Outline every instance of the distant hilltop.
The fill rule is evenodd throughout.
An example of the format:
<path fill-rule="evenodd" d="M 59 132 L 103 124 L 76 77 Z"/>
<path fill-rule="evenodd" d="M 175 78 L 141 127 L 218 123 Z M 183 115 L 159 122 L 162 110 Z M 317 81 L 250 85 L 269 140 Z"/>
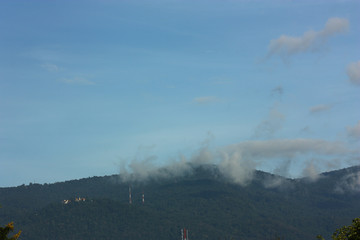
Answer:
<path fill-rule="evenodd" d="M 162 179 L 151 179 L 145 182 L 123 182 L 119 176 L 94 177 L 46 185 L 36 184 L 7 188 L 0 188 L 0 226 L 12 220 L 22 232 L 22 239 L 37 240 L 55 239 L 79 239 L 145 239 L 149 240 L 168 239 L 179 239 L 179 229 L 191 229 L 191 239 L 205 239 L 209 240 L 228 239 L 244 239 L 248 240 L 267 239 L 291 239 L 295 240 L 314 239 L 320 234 L 329 240 L 334 230 L 342 226 L 349 225 L 353 219 L 360 216 L 360 166 L 357 166 L 321 174 L 317 179 L 289 179 L 261 171 L 254 171 L 251 181 L 243 186 L 230 181 L 217 170 L 216 166 L 200 166 L 192 169 L 191 173 L 185 176 Z M 146 202 L 144 205 L 143 196 L 146 192 Z"/>

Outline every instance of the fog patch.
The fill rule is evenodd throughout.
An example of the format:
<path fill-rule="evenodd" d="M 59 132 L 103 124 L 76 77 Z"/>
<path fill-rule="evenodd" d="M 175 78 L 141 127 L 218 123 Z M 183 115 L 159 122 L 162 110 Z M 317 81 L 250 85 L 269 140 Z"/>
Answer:
<path fill-rule="evenodd" d="M 293 183 L 288 179 L 277 175 L 273 175 L 271 176 L 269 178 L 269 176 L 264 179 L 262 183 L 265 188 L 274 189 L 285 190 L 290 189 L 294 187 Z"/>
<path fill-rule="evenodd" d="M 221 160 L 219 163 L 219 169 L 222 174 L 228 179 L 235 183 L 242 185 L 245 185 L 252 181 L 254 170 L 255 172 L 256 163 L 250 160 L 243 157 L 240 150 L 236 150 L 232 152 L 220 151 Z"/>
<path fill-rule="evenodd" d="M 231 182 L 242 185 L 246 185 L 252 181 L 257 167 L 262 164 L 271 161 L 282 162 L 275 166 L 274 174 L 288 177 L 290 169 L 295 160 L 307 158 L 314 159 L 326 165 L 327 159 L 330 157 L 343 156 L 352 152 L 340 142 L 331 142 L 323 140 L 311 139 L 280 139 L 257 141 L 246 141 L 218 148 L 210 148 L 210 142 L 213 137 L 210 133 L 208 137 L 194 153 L 188 157 L 181 155 L 175 158 L 167 160 L 166 164 L 159 166 L 157 156 L 149 153 L 143 154 L 138 154 L 129 162 L 124 161 L 120 170 L 120 179 L 125 182 L 132 181 L 138 182 L 152 180 L 157 180 L 182 177 L 193 174 L 195 168 L 206 165 L 216 165 L 220 174 L 226 179 Z M 304 175 L 314 182 L 318 178 L 318 167 L 315 163 L 315 160 L 309 160 L 303 171 Z M 267 187 L 276 187 L 282 184 L 282 179 L 274 178 L 263 184 Z"/>
<path fill-rule="evenodd" d="M 311 182 L 313 182 L 317 181 L 320 177 L 320 173 L 317 166 L 316 165 L 314 160 L 308 161 L 305 167 L 302 172 L 304 177 Z"/>
<path fill-rule="evenodd" d="M 335 192 L 342 194 L 347 192 L 356 193 L 360 193 L 360 171 L 356 171 L 358 172 L 351 173 L 342 178 L 336 185 L 335 188 Z"/>
<path fill-rule="evenodd" d="M 282 162 L 279 166 L 274 169 L 274 174 L 281 176 L 283 176 L 287 177 L 289 174 L 289 172 L 291 165 L 292 162 L 291 159 L 286 159 L 286 160 Z"/>

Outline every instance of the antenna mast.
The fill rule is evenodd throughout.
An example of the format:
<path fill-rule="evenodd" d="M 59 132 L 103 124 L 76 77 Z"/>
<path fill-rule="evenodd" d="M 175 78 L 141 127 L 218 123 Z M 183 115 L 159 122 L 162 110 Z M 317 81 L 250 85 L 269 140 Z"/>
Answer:
<path fill-rule="evenodd" d="M 132 204 L 132 200 L 131 191 L 131 186 L 129 186 L 129 204 Z"/>
<path fill-rule="evenodd" d="M 181 229 L 181 240 L 189 240 L 189 237 L 188 232 L 189 232 L 186 228 L 182 228 L 184 229 Z"/>

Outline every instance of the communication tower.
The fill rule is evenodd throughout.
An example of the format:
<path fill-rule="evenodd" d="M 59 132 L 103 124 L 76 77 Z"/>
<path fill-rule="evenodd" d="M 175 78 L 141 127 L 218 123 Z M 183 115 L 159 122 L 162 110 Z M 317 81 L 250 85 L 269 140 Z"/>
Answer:
<path fill-rule="evenodd" d="M 187 233 L 189 233 L 188 229 L 184 228 L 182 229 L 181 230 L 181 240 L 189 240 L 189 234 Z"/>

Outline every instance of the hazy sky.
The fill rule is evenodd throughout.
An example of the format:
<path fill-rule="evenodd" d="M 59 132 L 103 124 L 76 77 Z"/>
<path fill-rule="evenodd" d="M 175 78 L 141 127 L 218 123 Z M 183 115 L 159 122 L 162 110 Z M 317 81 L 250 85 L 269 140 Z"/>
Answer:
<path fill-rule="evenodd" d="M 16 1 L 0 0 L 0 186 L 13 186 L 31 182 L 47 183 L 91 176 L 119 173 L 121 166 L 149 161 L 158 166 L 165 166 L 168 162 L 193 161 L 217 162 L 237 179 L 245 169 L 256 168 L 294 177 L 359 164 L 360 132 L 360 1 L 343 0 L 323 1 L 178 0 L 126 1 L 98 0 L 76 1 Z M 203 148 L 213 154 L 212 160 L 199 157 Z M 147 164 L 140 164 L 140 168 L 147 168 Z"/>

